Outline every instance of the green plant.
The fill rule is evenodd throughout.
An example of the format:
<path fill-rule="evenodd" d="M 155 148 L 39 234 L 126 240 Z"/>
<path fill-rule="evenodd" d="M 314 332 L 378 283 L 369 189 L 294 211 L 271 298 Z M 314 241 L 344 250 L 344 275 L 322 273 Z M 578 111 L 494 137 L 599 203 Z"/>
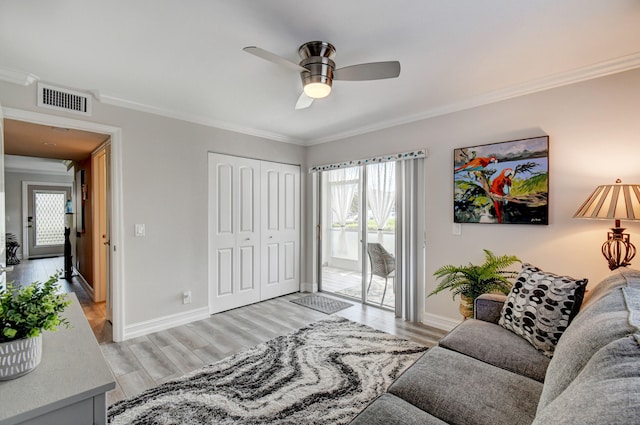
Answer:
<path fill-rule="evenodd" d="M 491 251 L 484 249 L 486 261 L 480 265 L 475 265 L 471 264 L 464 266 L 445 265 L 434 272 L 434 276 L 441 280 L 436 289 L 429 294 L 429 296 L 436 294 L 445 290 L 451 290 L 453 299 L 457 295 L 461 295 L 469 298 L 471 303 L 480 295 L 484 293 L 499 292 L 507 294 L 510 290 L 512 285 L 510 280 L 517 276 L 518 272 L 514 271 L 504 270 L 516 262 L 522 262 L 518 257 L 511 255 L 496 256 Z"/>
<path fill-rule="evenodd" d="M 11 283 L 7 283 L 6 289 L 0 291 L 0 342 L 6 342 L 12 340 L 39 336 L 43 330 L 55 331 L 61 326 L 69 327 L 68 321 L 60 315 L 71 302 L 64 294 L 57 294 L 57 283 L 60 273 L 50 276 L 48 281 L 42 284 L 35 282 L 27 286 L 21 287 L 15 286 Z"/>

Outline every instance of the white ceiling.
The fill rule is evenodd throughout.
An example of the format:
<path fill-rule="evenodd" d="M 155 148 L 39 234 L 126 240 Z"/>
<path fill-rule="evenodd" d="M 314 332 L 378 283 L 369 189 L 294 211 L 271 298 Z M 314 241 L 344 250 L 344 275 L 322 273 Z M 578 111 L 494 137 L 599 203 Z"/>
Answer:
<path fill-rule="evenodd" d="M 103 102 L 158 113 L 195 122 L 303 145 L 320 143 L 615 72 L 640 67 L 640 0 L 521 0 L 326 0 L 322 1 L 292 0 L 179 0 L 99 1 L 72 0 L 0 0 L 0 77 L 34 74 L 42 81 L 82 90 L 97 90 Z M 297 73 L 243 52 L 242 47 L 256 45 L 298 63 L 297 46 L 314 39 L 331 42 L 337 47 L 336 62 L 338 67 L 367 62 L 398 60 L 403 64 L 400 78 L 367 82 L 334 82 L 333 94 L 304 110 L 293 110 L 302 85 Z"/>

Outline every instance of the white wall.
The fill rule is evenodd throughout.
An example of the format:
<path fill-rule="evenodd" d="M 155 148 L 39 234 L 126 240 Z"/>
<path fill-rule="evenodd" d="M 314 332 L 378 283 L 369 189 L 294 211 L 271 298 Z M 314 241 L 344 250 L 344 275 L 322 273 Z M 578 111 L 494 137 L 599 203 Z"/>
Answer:
<path fill-rule="evenodd" d="M 207 307 L 207 151 L 216 152 L 294 164 L 302 164 L 304 159 L 304 147 L 263 139 L 107 105 L 94 102 L 92 117 L 84 118 L 75 115 L 39 109 L 35 106 L 36 86 L 24 87 L 0 82 L 0 105 L 7 107 L 96 122 L 121 128 L 123 144 L 123 202 L 125 235 L 124 240 L 124 328 L 173 315 L 183 314 Z M 146 237 L 134 237 L 135 223 L 145 223 Z M 192 304 L 182 305 L 182 290 L 192 290 Z"/>
<path fill-rule="evenodd" d="M 330 143 L 310 147 L 306 153 L 309 166 L 412 150 L 427 147 L 429 156 L 426 161 L 426 190 L 427 270 L 426 293 L 431 292 L 437 285 L 432 273 L 442 265 L 483 261 L 483 247 L 497 254 L 513 254 L 550 272 L 588 278 L 594 284 L 609 272 L 599 249 L 613 223 L 572 219 L 573 214 L 597 185 L 613 183 L 618 176 L 626 183 L 640 183 L 640 69 L 526 96 Z M 453 148 L 532 137 L 550 135 L 550 222 L 549 226 L 462 224 L 462 236 L 452 236 Z M 456 303 L 445 293 L 427 299 L 425 306 L 425 320 L 429 322 L 439 318 L 460 319 Z M 635 241 L 640 244 L 640 223 L 623 222 Z M 640 257 L 636 257 L 634 266 L 640 265 Z"/>

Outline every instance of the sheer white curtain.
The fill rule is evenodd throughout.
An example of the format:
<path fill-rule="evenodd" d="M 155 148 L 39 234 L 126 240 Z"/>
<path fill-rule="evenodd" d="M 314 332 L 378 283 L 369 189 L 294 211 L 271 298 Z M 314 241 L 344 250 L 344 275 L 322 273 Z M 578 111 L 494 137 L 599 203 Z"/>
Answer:
<path fill-rule="evenodd" d="M 383 242 L 383 230 L 390 218 L 392 213 L 396 198 L 396 162 L 384 162 L 386 163 L 372 164 L 367 167 L 367 201 L 372 214 L 377 226 L 377 241 L 382 244 Z"/>
<path fill-rule="evenodd" d="M 351 211 L 353 201 L 358 188 L 359 169 L 355 167 L 329 171 L 328 175 L 330 184 L 331 200 L 331 207 L 333 215 L 333 223 L 337 223 L 341 228 L 339 237 L 338 250 L 337 254 L 343 256 L 347 254 L 347 250 L 345 230 L 345 225 Z"/>

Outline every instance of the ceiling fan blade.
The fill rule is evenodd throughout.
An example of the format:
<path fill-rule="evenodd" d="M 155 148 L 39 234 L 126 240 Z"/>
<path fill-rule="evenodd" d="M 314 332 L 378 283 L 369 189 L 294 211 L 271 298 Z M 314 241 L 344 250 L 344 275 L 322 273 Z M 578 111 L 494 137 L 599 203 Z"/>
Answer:
<path fill-rule="evenodd" d="M 298 99 L 296 103 L 295 108 L 296 110 L 303 109 L 307 108 L 311 106 L 314 100 L 314 99 L 308 96 L 303 92 Z"/>
<path fill-rule="evenodd" d="M 375 80 L 382 79 L 395 78 L 399 76 L 401 68 L 399 61 L 389 61 L 387 62 L 379 62 L 359 64 L 336 69 L 333 76 L 333 80 L 358 81 Z"/>
<path fill-rule="evenodd" d="M 258 47 L 253 46 L 243 47 L 244 51 L 251 54 L 274 63 L 284 66 L 292 70 L 297 72 L 306 71 L 306 69 L 295 63 L 275 54 Z"/>

